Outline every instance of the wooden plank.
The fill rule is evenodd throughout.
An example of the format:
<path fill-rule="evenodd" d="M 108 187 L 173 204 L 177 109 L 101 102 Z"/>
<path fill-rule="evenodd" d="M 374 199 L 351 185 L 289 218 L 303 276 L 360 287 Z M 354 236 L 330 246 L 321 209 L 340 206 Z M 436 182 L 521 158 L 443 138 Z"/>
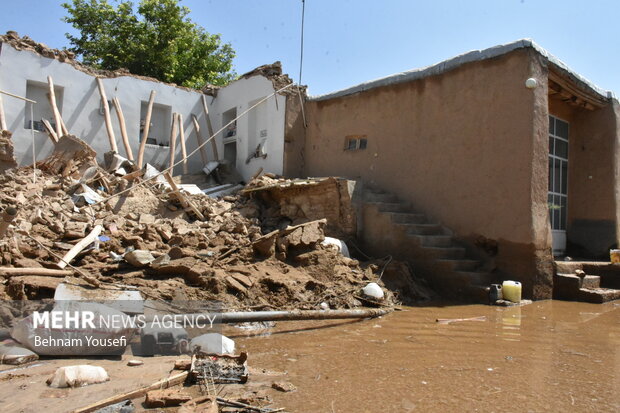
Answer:
<path fill-rule="evenodd" d="M 173 174 L 174 172 L 174 164 L 176 145 L 176 141 L 178 130 L 178 114 L 174 112 L 172 116 L 172 120 L 169 149 L 170 147 L 169 163 L 170 173 Z"/>
<path fill-rule="evenodd" d="M 209 136 L 211 142 L 215 160 L 219 160 L 218 151 L 216 141 L 216 137 L 214 136 L 212 124 L 210 118 L 207 104 L 205 95 L 203 93 L 202 98 L 202 102 L 206 120 Z"/>
<path fill-rule="evenodd" d="M 43 268 L 24 268 L 4 267 L 0 267 L 0 276 L 7 278 L 14 276 L 31 275 L 43 276 L 56 277 L 62 277 L 74 275 L 72 270 L 53 269 Z"/>
<path fill-rule="evenodd" d="M 74 410 L 73 413 L 89 413 L 110 405 L 124 401 L 134 399 L 145 395 L 149 391 L 159 389 L 164 389 L 183 383 L 189 374 L 189 371 L 185 371 L 158 381 L 152 384 L 107 398 L 79 409 Z"/>
<path fill-rule="evenodd" d="M 169 184 L 172 190 L 171 194 L 177 198 L 181 204 L 183 208 L 189 208 L 196 216 L 199 220 L 204 221 L 204 215 L 197 209 L 195 205 L 182 194 L 180 188 L 176 184 L 171 176 L 170 172 L 165 172 L 163 175 Z"/>
<path fill-rule="evenodd" d="M 150 94 L 145 121 L 144 129 L 143 130 L 142 139 L 140 143 L 137 162 L 137 166 L 141 169 L 143 165 L 145 146 L 147 141 L 150 129 L 150 123 L 152 114 L 152 110 L 156 93 L 153 89 Z"/>
<path fill-rule="evenodd" d="M 178 114 L 179 130 L 179 135 L 181 147 L 182 155 L 182 160 L 183 174 L 188 174 L 187 153 L 185 139 L 184 129 L 183 122 L 183 118 L 181 114 Z"/>
<path fill-rule="evenodd" d="M 48 135 L 52 141 L 54 143 L 58 143 L 59 138 L 54 130 L 48 120 L 44 119 L 42 119 L 45 128 Z"/>
<path fill-rule="evenodd" d="M 83 250 L 97 239 L 103 229 L 103 225 L 96 225 L 90 233 L 76 244 L 62 257 L 60 261 L 56 264 L 59 269 L 63 269 Z"/>
<path fill-rule="evenodd" d="M 126 128 L 126 125 L 121 105 L 118 97 L 114 97 L 113 101 L 119 122 L 121 133 L 122 138 L 128 160 L 133 161 L 133 153 L 130 145 L 128 136 Z"/>
<path fill-rule="evenodd" d="M 202 159 L 203 165 L 206 165 L 208 161 L 207 152 L 206 153 L 205 143 L 200 131 L 200 126 L 197 119 L 195 115 L 192 115 L 192 118 L 196 135 L 197 143 L 200 150 L 201 157 Z"/>
<path fill-rule="evenodd" d="M 49 91 L 48 97 L 52 109 L 55 122 L 56 129 L 56 133 L 59 138 L 63 135 L 62 125 L 60 117 L 60 113 L 57 107 L 53 80 L 51 76 L 47 76 Z"/>
<path fill-rule="evenodd" d="M 0 130 L 8 130 L 7 127 L 5 114 L 3 106 L 3 102 L 2 95 L 0 92 Z"/>
<path fill-rule="evenodd" d="M 96 78 L 97 85 L 99 90 L 104 111 L 106 129 L 110 145 L 111 151 L 118 153 L 118 148 L 116 143 L 115 136 L 113 129 L 110 115 L 108 102 L 104 87 L 101 78 Z"/>

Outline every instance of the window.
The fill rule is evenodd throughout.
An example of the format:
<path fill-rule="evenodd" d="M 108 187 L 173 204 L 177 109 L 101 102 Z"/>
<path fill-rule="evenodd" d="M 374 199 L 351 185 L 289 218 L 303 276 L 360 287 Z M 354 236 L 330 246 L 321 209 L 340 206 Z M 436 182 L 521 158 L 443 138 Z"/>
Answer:
<path fill-rule="evenodd" d="M 152 110 L 149 132 L 147 144 L 163 146 L 169 146 L 169 142 L 172 112 L 170 106 L 154 103 Z M 140 122 L 140 133 L 139 138 L 142 142 L 145 124 L 146 114 L 148 107 L 148 101 L 141 101 Z"/>
<path fill-rule="evenodd" d="M 268 102 L 263 102 L 251 110 L 248 115 L 248 153 L 254 153 L 258 156 L 264 155 L 265 143 L 268 137 L 268 107 L 269 109 Z M 262 97 L 249 102 L 248 103 L 248 107 L 252 107 L 266 98 Z"/>
<path fill-rule="evenodd" d="M 367 135 L 349 135 L 351 136 L 346 136 L 345 141 L 345 145 L 344 150 L 350 151 L 351 150 L 362 150 L 367 148 Z"/>
<path fill-rule="evenodd" d="M 26 87 L 26 98 L 36 101 L 37 103 L 33 105 L 33 119 L 30 118 L 30 104 L 26 102 L 25 119 L 24 129 L 34 129 L 38 131 L 46 132 L 42 120 L 44 119 L 50 122 L 52 129 L 56 127 L 53 111 L 49 101 L 48 95 L 49 87 L 47 83 L 37 82 L 28 80 Z M 60 113 L 62 113 L 63 91 L 63 87 L 55 85 L 54 90 L 56 100 L 56 104 Z"/>
<path fill-rule="evenodd" d="M 226 125 L 232 121 L 237 117 L 237 111 L 236 107 L 225 111 L 222 115 L 222 127 Z M 227 139 L 234 138 L 237 133 L 237 126 L 236 120 L 225 128 L 223 132 L 223 139 Z"/>

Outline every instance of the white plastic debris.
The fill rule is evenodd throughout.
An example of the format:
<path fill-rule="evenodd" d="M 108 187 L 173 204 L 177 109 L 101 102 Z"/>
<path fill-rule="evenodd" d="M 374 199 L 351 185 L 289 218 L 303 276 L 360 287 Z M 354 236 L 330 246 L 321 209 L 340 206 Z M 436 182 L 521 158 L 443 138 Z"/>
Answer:
<path fill-rule="evenodd" d="M 199 349 L 200 352 L 210 354 L 234 354 L 235 350 L 235 342 L 231 339 L 218 333 L 207 333 L 193 338 L 190 342 L 190 350 L 192 353 Z"/>
<path fill-rule="evenodd" d="M 216 169 L 220 164 L 219 162 L 215 161 L 209 161 L 203 169 L 203 172 L 207 175 L 208 175 Z"/>
<path fill-rule="evenodd" d="M 57 369 L 53 376 L 49 378 L 46 382 L 50 387 L 62 388 L 71 387 L 79 387 L 104 382 L 110 379 L 105 369 L 99 366 L 85 365 L 77 365 L 73 366 L 61 367 Z"/>
<path fill-rule="evenodd" d="M 325 302 L 321 302 L 323 303 L 320 303 L 320 308 L 323 310 L 329 310 L 330 308 L 329 304 Z"/>
<path fill-rule="evenodd" d="M 38 359 L 38 355 L 31 351 L 22 347 L 11 341 L 7 340 L 10 344 L 0 344 L 0 364 L 19 365 L 34 361 Z"/>
<path fill-rule="evenodd" d="M 384 293 L 380 286 L 377 284 L 373 282 L 372 282 L 368 284 L 362 289 L 363 294 L 369 297 L 374 299 L 381 300 L 384 298 Z"/>
<path fill-rule="evenodd" d="M 325 240 L 321 242 L 321 245 L 326 246 L 332 246 L 336 248 L 342 255 L 348 258 L 350 258 L 350 254 L 347 246 L 345 242 L 336 238 L 328 237 L 326 235 Z"/>
<path fill-rule="evenodd" d="M 131 265 L 135 267 L 143 267 L 151 263 L 155 258 L 149 251 L 143 250 L 135 250 L 130 252 L 129 252 L 124 255 L 124 259 Z"/>

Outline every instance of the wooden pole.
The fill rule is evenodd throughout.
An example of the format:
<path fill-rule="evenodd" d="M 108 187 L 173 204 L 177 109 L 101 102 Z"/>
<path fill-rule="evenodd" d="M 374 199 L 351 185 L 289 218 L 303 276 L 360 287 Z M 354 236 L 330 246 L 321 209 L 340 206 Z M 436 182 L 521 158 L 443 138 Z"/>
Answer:
<path fill-rule="evenodd" d="M 42 121 L 46 130 L 48 135 L 52 141 L 54 143 L 58 143 L 59 139 L 51 125 L 46 119 L 42 119 Z"/>
<path fill-rule="evenodd" d="M 3 102 L 2 95 L 0 92 L 0 130 L 8 130 L 6 122 L 5 114 L 3 106 Z"/>
<path fill-rule="evenodd" d="M 84 249 L 98 238 L 103 229 L 103 225 L 96 225 L 93 229 L 88 235 L 81 240 L 72 248 L 65 255 L 56 265 L 59 269 L 63 269 Z"/>
<path fill-rule="evenodd" d="M 55 122 L 56 133 L 59 138 L 63 135 L 62 125 L 60 117 L 60 113 L 57 107 L 53 81 L 51 76 L 48 76 L 49 96 L 48 96 L 53 113 Z M 34 118 L 30 121 L 34 122 Z"/>
<path fill-rule="evenodd" d="M 132 151 L 127 133 L 125 120 L 119 99 L 116 96 L 113 101 L 119 122 L 121 131 L 122 138 L 128 160 L 132 161 L 134 160 Z"/>
<path fill-rule="evenodd" d="M 118 153 L 118 148 L 116 142 L 111 120 L 107 98 L 103 84 L 100 78 L 96 78 L 97 84 L 99 90 L 104 111 L 105 123 L 111 149 L 112 152 Z"/>
<path fill-rule="evenodd" d="M 185 139 L 184 129 L 183 122 L 183 118 L 181 114 L 178 114 L 179 128 L 179 133 L 182 155 L 183 157 L 182 162 L 183 170 L 183 174 L 188 174 L 187 153 Z"/>
<path fill-rule="evenodd" d="M 164 389 L 183 383 L 189 375 L 189 371 L 185 371 L 158 381 L 150 385 L 146 386 L 107 398 L 79 409 L 74 410 L 73 413 L 89 413 L 110 405 L 121 402 L 121 401 L 134 399 L 145 395 L 149 391 L 159 389 Z"/>
<path fill-rule="evenodd" d="M 170 139 L 169 148 L 170 146 L 170 159 L 169 164 L 170 170 L 170 174 L 173 175 L 174 171 L 173 167 L 174 163 L 176 145 L 177 127 L 177 121 L 178 123 L 177 113 L 173 113 L 172 117 L 172 121 Z"/>
<path fill-rule="evenodd" d="M 51 269 L 47 268 L 24 268 L 4 267 L 0 267 L 0 276 L 4 276 L 6 279 L 12 276 L 33 275 L 41 276 L 62 277 L 74 275 L 72 270 Z"/>
<path fill-rule="evenodd" d="M 194 213 L 199 220 L 204 221 L 205 217 L 192 202 L 185 197 L 179 188 L 174 181 L 170 172 L 162 174 L 170 186 L 172 190 L 171 194 L 180 202 L 182 206 L 185 210 L 189 209 Z"/>
<path fill-rule="evenodd" d="M 206 149 L 204 144 L 204 140 L 202 136 L 200 131 L 200 127 L 197 119 L 195 115 L 192 115 L 192 118 L 196 135 L 197 143 L 200 149 L 201 158 L 202 158 L 203 165 L 207 165 L 208 159 Z"/>
<path fill-rule="evenodd" d="M 212 124 L 210 118 L 207 104 L 205 95 L 203 93 L 202 98 L 202 102 L 206 120 L 209 136 L 210 137 L 215 160 L 219 160 L 218 149 L 217 150 L 216 137 L 214 136 Z"/>
<path fill-rule="evenodd" d="M 150 128 L 150 124 L 153 106 L 156 93 L 153 89 L 150 94 L 145 121 L 144 130 L 143 128 L 142 138 L 139 149 L 137 163 L 138 168 L 142 168 L 143 164 L 145 147 L 147 141 Z"/>

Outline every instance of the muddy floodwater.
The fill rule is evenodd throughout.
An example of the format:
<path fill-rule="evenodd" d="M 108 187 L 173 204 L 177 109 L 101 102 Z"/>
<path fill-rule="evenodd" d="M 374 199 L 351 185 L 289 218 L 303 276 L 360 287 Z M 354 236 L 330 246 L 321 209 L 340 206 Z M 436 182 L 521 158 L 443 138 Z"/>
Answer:
<path fill-rule="evenodd" d="M 356 322 L 281 322 L 270 336 L 236 337 L 238 345 L 250 353 L 249 364 L 285 373 L 282 378 L 294 384 L 298 391 L 276 394 L 274 405 L 295 412 L 475 412 L 620 412 L 620 302 L 601 305 L 555 301 L 543 301 L 520 307 L 505 308 L 476 305 L 408 308 L 379 319 Z M 436 322 L 436 318 L 461 318 L 486 316 L 486 321 L 467 321 L 443 325 Z"/>

